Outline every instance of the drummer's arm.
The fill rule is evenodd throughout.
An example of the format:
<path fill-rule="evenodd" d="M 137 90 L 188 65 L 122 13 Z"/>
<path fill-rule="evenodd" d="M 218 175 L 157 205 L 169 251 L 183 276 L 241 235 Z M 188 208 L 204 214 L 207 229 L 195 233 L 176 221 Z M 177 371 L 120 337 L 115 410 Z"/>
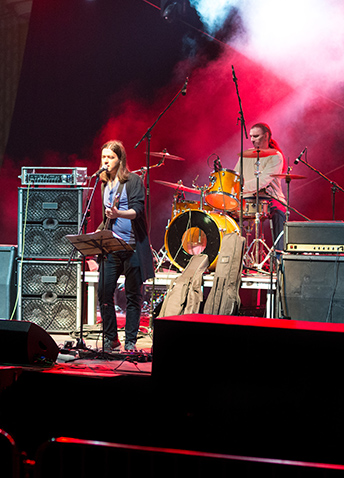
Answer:
<path fill-rule="evenodd" d="M 271 156 L 267 162 L 264 168 L 259 176 L 259 190 L 265 189 L 274 179 L 270 174 L 278 174 L 282 172 L 283 168 L 283 157 L 279 152 L 278 154 Z M 256 193 L 257 187 L 257 182 L 256 177 L 248 181 L 245 181 L 244 190 L 245 194 Z"/>

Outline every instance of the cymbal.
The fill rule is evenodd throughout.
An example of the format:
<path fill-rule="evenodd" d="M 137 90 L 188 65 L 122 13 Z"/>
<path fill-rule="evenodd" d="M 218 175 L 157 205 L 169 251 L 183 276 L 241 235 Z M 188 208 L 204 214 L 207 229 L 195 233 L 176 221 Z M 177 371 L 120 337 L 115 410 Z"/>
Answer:
<path fill-rule="evenodd" d="M 181 191 L 189 192 L 200 195 L 201 194 L 200 190 L 193 188 L 188 187 L 183 185 L 184 184 L 172 183 L 168 182 L 159 180 L 154 180 L 154 182 L 164 185 L 171 188 L 180 190 Z"/>
<path fill-rule="evenodd" d="M 154 157 L 171 159 L 173 160 L 184 161 L 184 158 L 182 158 L 178 156 L 172 155 L 167 152 L 150 152 L 150 155 Z M 147 154 L 147 152 L 144 153 Z"/>
<path fill-rule="evenodd" d="M 298 179 L 304 179 L 307 177 L 305 176 L 293 174 L 281 173 L 279 174 L 271 174 L 272 177 L 277 177 L 283 179 L 289 180 Z"/>
<path fill-rule="evenodd" d="M 243 152 L 243 157 L 250 158 L 257 158 L 259 151 L 259 157 L 265 157 L 277 154 L 277 150 L 275 149 L 270 148 L 257 150 L 252 148 L 249 149 Z M 239 157 L 241 154 L 242 153 L 238 153 Z"/>

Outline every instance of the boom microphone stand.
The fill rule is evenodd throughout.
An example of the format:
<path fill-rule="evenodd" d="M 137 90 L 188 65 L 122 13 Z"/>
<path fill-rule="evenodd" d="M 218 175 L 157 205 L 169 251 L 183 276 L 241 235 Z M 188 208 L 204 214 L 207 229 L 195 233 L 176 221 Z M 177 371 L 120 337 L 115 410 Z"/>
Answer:
<path fill-rule="evenodd" d="M 159 115 L 155 121 L 147 130 L 141 138 L 134 147 L 136 149 L 139 145 L 145 138 L 147 139 L 146 148 L 146 176 L 147 180 L 146 184 L 146 209 L 149 232 L 151 227 L 150 206 L 150 153 L 151 133 L 153 129 L 158 122 L 161 118 L 167 111 L 177 99 L 181 94 L 185 97 L 188 81 L 189 81 L 188 76 L 183 86 L 167 106 Z"/>
<path fill-rule="evenodd" d="M 344 193 L 344 189 L 335 182 L 331 180 L 317 169 L 308 163 L 309 162 L 302 159 L 301 158 L 302 156 L 307 149 L 307 147 L 306 147 L 299 156 L 294 162 L 296 165 L 300 161 L 313 171 L 315 172 L 328 182 L 330 183 L 332 192 L 332 220 L 335 220 L 335 195 L 338 190 Z"/>
<path fill-rule="evenodd" d="M 137 143 L 134 148 L 136 149 L 139 145 L 145 138 L 147 139 L 146 148 L 146 180 L 147 178 L 146 187 L 146 210 L 148 226 L 149 232 L 151 228 L 150 199 L 150 153 L 151 133 L 153 129 L 158 122 L 161 118 L 168 110 L 174 103 L 180 95 L 186 96 L 187 85 L 190 78 L 187 77 L 183 86 L 174 97 L 166 107 L 159 115 L 152 125 L 148 129 L 146 132 Z M 153 282 L 151 298 L 151 304 L 153 304 L 153 298 L 155 286 L 155 280 L 153 277 Z M 150 328 L 152 328 L 153 317 L 151 312 L 150 324 Z"/>
<path fill-rule="evenodd" d="M 239 113 L 238 122 L 240 119 L 241 131 L 241 138 L 240 161 L 240 213 L 239 224 L 241 235 L 243 235 L 243 188 L 244 184 L 243 177 L 243 135 L 245 131 L 246 140 L 248 137 L 244 117 L 241 100 L 238 87 L 238 84 L 233 65 L 232 66 L 232 72 L 233 80 L 235 84 L 239 103 Z"/>

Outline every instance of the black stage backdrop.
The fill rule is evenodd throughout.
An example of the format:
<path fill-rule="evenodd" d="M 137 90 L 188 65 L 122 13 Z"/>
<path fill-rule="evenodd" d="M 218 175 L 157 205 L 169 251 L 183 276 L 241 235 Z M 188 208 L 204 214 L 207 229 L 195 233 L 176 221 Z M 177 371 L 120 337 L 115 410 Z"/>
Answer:
<path fill-rule="evenodd" d="M 248 58 L 230 46 L 232 36 L 245 34 L 245 28 L 238 15 L 229 20 L 220 35 L 221 41 L 214 41 L 200 32 L 202 26 L 195 16 L 190 21 L 198 30 L 178 21 L 170 24 L 161 18 L 159 9 L 142 0 L 49 0 L 34 0 L 17 99 L 8 144 L 0 178 L 1 243 L 17 243 L 17 189 L 20 184 L 18 177 L 22 166 L 87 166 L 89 175 L 99 167 L 99 147 L 108 139 L 117 138 L 123 140 L 127 150 L 130 168 L 135 171 L 146 164 L 146 140 L 135 150 L 135 145 L 189 78 L 187 95 L 178 98 L 152 131 L 151 151 L 155 152 L 167 148 L 169 153 L 182 157 L 184 161 L 165 160 L 165 166 L 151 170 L 151 237 L 153 248 L 157 250 L 163 245 L 166 226 L 171 216 L 173 189 L 154 183 L 157 179 L 176 183 L 180 178 L 188 187 L 196 177 L 199 185 L 208 185 L 213 163 L 208 158 L 214 153 L 219 155 L 224 168 L 233 169 L 240 150 L 240 126 L 237 121 L 239 108 L 231 67 L 235 66 L 247 127 L 257 121 L 266 121 L 272 126 L 273 134 L 292 163 L 307 144 L 310 162 L 340 184 L 344 184 L 344 173 L 341 165 L 344 143 L 337 131 L 344 119 L 344 109 L 338 101 L 343 96 L 342 84 L 336 85 L 336 95 L 319 94 L 306 101 L 301 88 L 293 89 L 287 78 L 273 74 L 270 70 Z M 307 175 L 306 181 L 291 183 L 291 204 L 312 219 L 332 220 L 331 186 L 301 164 L 292 172 Z M 344 217 L 343 193 L 336 193 L 336 220 Z M 98 207 L 93 207 L 88 231 L 94 230 L 100 219 Z M 185 193 L 189 201 L 199 201 L 197 194 Z M 99 206 L 99 194 L 95 194 L 95 206 Z M 250 147 L 250 141 L 245 139 L 244 148 Z M 159 160 L 151 157 L 151 165 Z M 295 220 L 300 218 L 294 214 L 290 218 Z"/>

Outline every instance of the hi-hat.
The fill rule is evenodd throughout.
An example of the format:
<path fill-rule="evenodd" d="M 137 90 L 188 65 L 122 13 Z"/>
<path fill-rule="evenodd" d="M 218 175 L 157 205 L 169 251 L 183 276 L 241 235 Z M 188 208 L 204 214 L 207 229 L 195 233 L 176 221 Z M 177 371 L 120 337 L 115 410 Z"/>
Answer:
<path fill-rule="evenodd" d="M 161 184 L 168 187 L 182 191 L 189 192 L 200 195 L 201 194 L 200 190 L 188 187 L 183 185 L 184 184 L 172 183 L 168 182 L 159 180 L 154 180 L 154 182 Z"/>
<path fill-rule="evenodd" d="M 305 179 L 306 177 L 302 175 L 293 174 L 281 173 L 279 174 L 271 174 L 272 177 L 275 177 L 288 180 L 299 179 Z"/>
<path fill-rule="evenodd" d="M 266 149 L 261 149 L 259 150 L 251 148 L 243 152 L 243 157 L 250 158 L 257 158 L 259 152 L 259 157 L 265 157 L 277 154 L 277 150 L 275 149 L 270 148 Z M 242 153 L 238 153 L 239 157 L 241 154 Z"/>
<path fill-rule="evenodd" d="M 172 155 L 166 151 L 164 152 L 150 152 L 150 155 L 154 157 L 171 159 L 172 160 L 184 161 L 184 158 L 182 158 L 178 156 Z M 147 152 L 144 153 L 147 154 Z"/>

